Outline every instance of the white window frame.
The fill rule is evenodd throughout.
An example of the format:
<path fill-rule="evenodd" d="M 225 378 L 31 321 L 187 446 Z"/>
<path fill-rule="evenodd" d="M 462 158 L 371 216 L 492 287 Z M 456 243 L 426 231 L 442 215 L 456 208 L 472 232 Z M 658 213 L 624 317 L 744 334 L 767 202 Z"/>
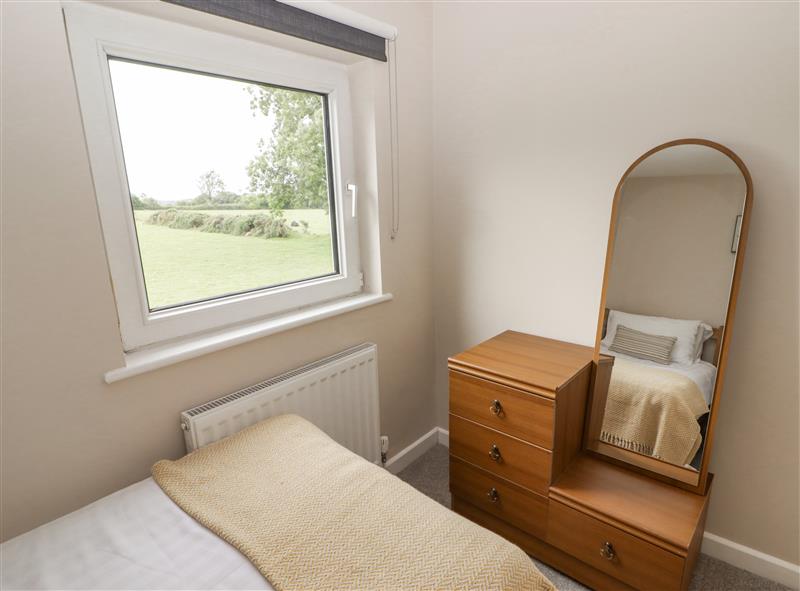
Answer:
<path fill-rule="evenodd" d="M 128 351 L 291 311 L 357 294 L 362 291 L 356 210 L 348 185 L 355 182 L 354 174 L 348 69 L 345 65 L 214 32 L 117 9 L 81 3 L 68 3 L 63 6 L 89 157 L 117 306 L 124 351 Z M 108 61 L 109 56 L 321 93 L 328 96 L 331 159 L 339 270 L 338 274 L 155 311 L 149 310 L 114 104 Z"/>

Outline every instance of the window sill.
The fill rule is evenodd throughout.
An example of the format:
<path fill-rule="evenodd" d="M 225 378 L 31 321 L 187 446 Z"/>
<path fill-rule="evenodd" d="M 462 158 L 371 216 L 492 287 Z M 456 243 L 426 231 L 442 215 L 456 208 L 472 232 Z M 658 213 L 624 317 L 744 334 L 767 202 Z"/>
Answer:
<path fill-rule="evenodd" d="M 288 330 L 341 314 L 393 299 L 392 294 L 361 294 L 251 323 L 162 345 L 158 345 L 124 354 L 125 366 L 108 371 L 104 377 L 106 383 L 112 383 L 223 349 L 251 341 L 266 336 Z"/>

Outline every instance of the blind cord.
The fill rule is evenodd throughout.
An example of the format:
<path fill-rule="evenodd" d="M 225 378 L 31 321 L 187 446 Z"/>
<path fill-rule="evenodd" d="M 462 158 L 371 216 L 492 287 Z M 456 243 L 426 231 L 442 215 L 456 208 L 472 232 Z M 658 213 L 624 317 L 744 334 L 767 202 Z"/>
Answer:
<path fill-rule="evenodd" d="M 394 240 L 399 232 L 400 222 L 400 170 L 399 137 L 397 85 L 397 63 L 396 40 L 388 40 L 389 56 L 389 97 L 391 154 L 392 162 L 391 166 L 392 186 L 392 209 L 390 238 Z"/>

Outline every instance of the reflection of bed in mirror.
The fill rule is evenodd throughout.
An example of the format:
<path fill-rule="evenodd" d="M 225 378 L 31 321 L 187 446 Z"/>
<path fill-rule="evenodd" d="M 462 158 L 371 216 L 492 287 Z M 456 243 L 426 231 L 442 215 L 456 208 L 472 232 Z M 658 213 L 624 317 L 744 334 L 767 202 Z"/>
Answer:
<path fill-rule="evenodd" d="M 720 339 L 723 327 L 713 327 L 702 321 L 645 316 L 607 310 L 600 350 L 606 368 L 610 371 L 605 410 L 599 436 L 603 442 L 688 468 L 699 469 L 708 415 L 713 396 Z M 661 336 L 674 336 L 676 353 L 667 360 L 651 360 L 651 350 L 629 351 L 613 347 L 618 326 L 634 329 L 644 329 L 640 333 Z M 680 347 L 678 341 L 684 337 L 684 346 Z"/>

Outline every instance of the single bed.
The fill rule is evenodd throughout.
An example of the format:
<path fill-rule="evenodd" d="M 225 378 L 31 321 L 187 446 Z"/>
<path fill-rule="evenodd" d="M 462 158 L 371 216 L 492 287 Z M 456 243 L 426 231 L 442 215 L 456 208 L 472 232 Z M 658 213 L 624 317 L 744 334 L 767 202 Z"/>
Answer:
<path fill-rule="evenodd" d="M 611 351 L 607 346 L 601 343 L 600 353 L 606 355 L 613 356 L 619 359 L 625 359 L 642 365 L 648 367 L 674 372 L 685 376 L 694 382 L 697 386 L 706 402 L 706 405 L 710 407 L 712 399 L 717 370 L 716 366 L 712 363 L 702 359 L 691 365 L 672 364 L 666 365 L 662 365 L 652 361 L 637 358 L 621 353 Z"/>
<path fill-rule="evenodd" d="M 272 589 L 276 591 L 346 589 L 490 589 L 551 591 L 555 589 L 518 546 L 450 511 L 382 469 L 342 447 L 309 422 L 295 415 L 281 415 L 265 420 L 174 461 L 161 460 L 153 468 L 153 476 L 79 510 L 0 545 L 2 589 Z"/>
<path fill-rule="evenodd" d="M 263 576 L 239 551 L 190 517 L 175 504 L 150 477 L 56 520 L 6 542 L 0 546 L 0 588 L 10 589 L 273 589 Z"/>
<path fill-rule="evenodd" d="M 691 468 L 703 446 L 705 418 L 711 406 L 716 379 L 719 344 L 723 327 L 713 328 L 704 322 L 658 317 L 651 317 L 606 310 L 600 354 L 614 358 L 606 400 L 602 426 L 599 437 L 604 442 L 675 464 Z M 676 334 L 680 335 L 690 322 L 697 322 L 699 331 L 696 342 L 689 347 L 684 346 L 678 359 L 670 359 L 669 363 L 662 363 L 611 350 L 616 327 L 631 324 L 652 334 L 669 334 L 671 322 L 677 325 Z"/>

